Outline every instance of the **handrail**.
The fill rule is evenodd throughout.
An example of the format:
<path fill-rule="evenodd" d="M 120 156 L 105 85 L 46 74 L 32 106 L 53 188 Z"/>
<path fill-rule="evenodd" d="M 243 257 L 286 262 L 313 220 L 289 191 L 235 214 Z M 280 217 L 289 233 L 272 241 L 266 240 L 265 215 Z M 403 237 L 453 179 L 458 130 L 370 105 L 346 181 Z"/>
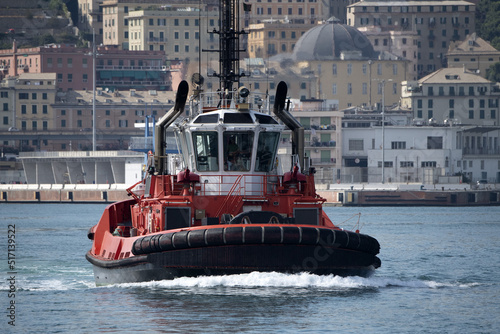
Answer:
<path fill-rule="evenodd" d="M 239 186 L 241 182 L 243 175 L 239 175 L 228 193 L 225 198 L 224 201 L 217 212 L 216 216 L 219 217 L 222 213 L 225 208 L 226 208 L 229 201 L 234 195 L 233 194 Z M 235 207 L 235 205 L 238 203 L 233 203 Z M 233 200 L 234 202 L 234 197 Z M 241 197 L 240 200 L 241 202 Z"/>

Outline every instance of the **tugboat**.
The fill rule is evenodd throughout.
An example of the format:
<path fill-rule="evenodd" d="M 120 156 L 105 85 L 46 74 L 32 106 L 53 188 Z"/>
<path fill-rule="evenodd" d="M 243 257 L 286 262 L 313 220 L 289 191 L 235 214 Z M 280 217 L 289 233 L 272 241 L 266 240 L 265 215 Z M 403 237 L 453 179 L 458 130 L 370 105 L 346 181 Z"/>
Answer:
<path fill-rule="evenodd" d="M 304 128 L 288 111 L 290 103 L 287 99 L 287 86 L 283 81 L 277 85 L 272 116 L 265 106 L 266 97 L 254 97 L 246 87 L 240 86 L 239 55 L 239 35 L 246 33 L 238 28 L 238 0 L 221 0 L 219 7 L 221 27 L 218 32 L 220 43 L 220 64 L 219 73 L 220 89 L 215 92 L 203 92 L 203 77 L 197 73 L 191 80 L 195 90 L 189 99 L 189 116 L 179 117 L 184 113 L 189 93 L 189 85 L 185 80 L 179 84 L 174 107 L 155 124 L 155 154 L 149 154 L 145 179 L 127 189 L 131 199 L 109 205 L 96 225 L 89 230 L 88 236 L 93 242 L 91 250 L 85 256 L 93 266 L 96 285 L 162 280 L 185 276 L 224 275 L 257 271 L 291 273 L 307 272 L 320 275 L 369 276 L 382 264 L 378 256 L 380 246 L 377 240 L 358 231 L 347 231 L 335 226 L 323 210 L 324 199 L 315 192 L 314 169 L 304 157 Z M 286 125 L 292 132 L 292 156 L 285 173 L 279 174 L 277 152 L 281 134 Z M 176 172 L 166 152 L 166 130 L 173 126 L 182 152 L 183 168 Z"/>

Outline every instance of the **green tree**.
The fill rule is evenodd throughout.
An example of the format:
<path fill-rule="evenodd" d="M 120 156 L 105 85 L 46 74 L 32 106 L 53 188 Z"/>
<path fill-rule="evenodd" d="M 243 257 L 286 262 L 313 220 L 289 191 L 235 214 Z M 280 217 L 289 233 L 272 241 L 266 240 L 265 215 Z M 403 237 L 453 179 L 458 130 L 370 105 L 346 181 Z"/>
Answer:
<path fill-rule="evenodd" d="M 487 41 L 494 47 L 500 51 L 500 0 L 481 0 L 478 4 L 476 8 L 476 31 L 480 37 Z"/>
<path fill-rule="evenodd" d="M 38 43 L 35 45 L 44 45 L 54 43 L 57 41 L 55 39 L 51 34 L 47 33 L 40 36 L 38 36 Z"/>
<path fill-rule="evenodd" d="M 486 79 L 491 81 L 494 82 L 500 82 L 500 62 L 497 62 L 489 67 L 486 71 Z"/>

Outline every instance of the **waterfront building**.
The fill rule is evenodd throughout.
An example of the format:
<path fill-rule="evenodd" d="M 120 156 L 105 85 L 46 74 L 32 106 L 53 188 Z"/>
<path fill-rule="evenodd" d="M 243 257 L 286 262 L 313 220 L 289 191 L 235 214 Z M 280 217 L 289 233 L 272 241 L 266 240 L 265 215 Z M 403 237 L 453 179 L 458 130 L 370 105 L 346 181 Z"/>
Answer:
<path fill-rule="evenodd" d="M 309 99 L 291 99 L 292 105 L 290 109 L 291 114 L 299 121 L 304 128 L 304 148 L 305 156 L 310 158 L 311 165 L 316 168 L 316 181 L 319 183 L 327 183 L 336 178 L 340 171 L 342 150 L 341 122 L 343 113 L 333 108 L 331 102 L 327 100 Z M 281 136 L 285 144 L 290 141 L 290 134 L 285 133 Z"/>
<path fill-rule="evenodd" d="M 350 119 L 344 118 L 342 131 L 343 143 L 342 150 L 343 160 L 340 183 L 356 183 L 360 182 L 379 183 L 405 183 L 440 184 L 463 182 L 475 182 L 500 183 L 500 149 L 498 145 L 498 140 L 500 133 L 499 127 L 475 127 L 460 125 L 447 126 L 441 125 L 429 125 L 415 126 L 408 123 L 404 125 L 393 125 L 401 114 L 388 111 L 385 117 L 386 127 L 382 128 L 380 114 L 378 121 L 367 117 L 357 121 L 358 127 L 348 126 Z M 364 127 L 358 126 L 364 122 Z M 384 146 L 381 142 L 384 137 Z"/>

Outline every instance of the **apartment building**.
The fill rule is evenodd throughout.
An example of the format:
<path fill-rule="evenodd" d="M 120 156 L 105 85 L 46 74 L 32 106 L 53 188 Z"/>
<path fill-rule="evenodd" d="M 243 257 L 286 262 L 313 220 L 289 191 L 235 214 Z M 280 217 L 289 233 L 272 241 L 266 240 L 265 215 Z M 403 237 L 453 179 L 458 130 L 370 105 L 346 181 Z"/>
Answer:
<path fill-rule="evenodd" d="M 250 58 L 266 58 L 281 53 L 292 53 L 299 38 L 307 31 L 315 26 L 316 24 L 305 23 L 303 24 L 295 24 L 286 20 L 277 20 L 275 21 L 266 22 L 255 24 L 251 24 L 248 29 L 247 46 L 248 54 Z"/>
<path fill-rule="evenodd" d="M 474 32 L 475 22 L 475 3 L 460 0 L 430 1 L 360 1 L 347 7 L 347 20 L 348 24 L 357 28 L 364 27 L 365 31 L 373 30 L 390 31 L 398 31 L 403 33 L 395 36 L 384 34 L 380 37 L 376 34 L 367 34 L 376 49 L 390 51 L 412 61 L 414 69 L 420 78 L 441 68 L 446 65 L 446 55 L 451 42 L 463 40 L 466 36 Z M 417 50 L 416 55 L 408 52 L 409 50 L 405 47 L 401 49 L 395 47 L 398 43 L 396 36 L 403 41 L 405 37 L 407 45 L 416 44 Z M 406 56 L 402 55 L 406 50 Z"/>
<path fill-rule="evenodd" d="M 0 50 L 0 75 L 0 79 L 9 76 L 15 77 L 23 73 L 56 73 L 57 86 L 60 91 L 93 89 L 93 61 L 92 50 L 87 48 L 78 48 L 72 45 L 61 45 L 55 44 L 32 48 L 24 48 L 18 49 L 15 42 L 12 50 Z M 165 89 L 170 90 L 172 85 L 172 76 L 176 82 L 180 70 L 178 63 L 172 62 L 167 63 L 165 51 L 135 51 L 121 50 L 116 47 L 102 46 L 97 48 L 96 63 L 96 87 L 115 89 L 128 89 L 140 86 L 144 89 Z"/>
<path fill-rule="evenodd" d="M 56 85 L 56 73 L 22 73 L 17 79 L 15 85 L 15 103 L 14 107 L 16 112 L 16 117 L 12 125 L 20 130 L 29 130 L 34 131 L 47 130 L 53 127 L 53 117 L 51 105 L 55 100 L 57 90 Z"/>
<path fill-rule="evenodd" d="M 451 124 L 459 124 L 481 126 L 499 126 L 499 111 L 500 87 L 495 83 L 487 80 L 475 72 L 471 72 L 463 68 L 443 68 L 417 81 L 402 82 L 401 106 L 414 110 L 414 116 L 417 122 L 422 123 Z"/>
<path fill-rule="evenodd" d="M 500 51 L 497 50 L 484 40 L 476 35 L 476 33 L 469 34 L 466 39 L 460 42 L 455 46 L 450 46 L 450 49 L 446 56 L 447 58 L 448 67 L 456 67 L 461 68 L 465 67 L 469 71 L 475 72 L 484 77 L 486 76 L 486 70 L 492 65 L 500 61 Z"/>
<path fill-rule="evenodd" d="M 129 50 L 158 50 L 166 52 L 168 59 L 175 60 L 200 61 L 200 49 L 214 50 L 218 48 L 218 39 L 217 35 L 213 33 L 213 29 L 218 29 L 218 11 L 211 11 L 201 14 L 199 8 L 189 7 L 159 7 L 151 10 L 140 10 L 130 11 L 127 17 L 128 23 L 129 45 Z"/>
<path fill-rule="evenodd" d="M 96 43 L 100 44 L 103 42 L 102 38 L 103 34 L 102 13 L 102 9 L 100 6 L 104 0 L 78 0 L 78 20 L 77 25 L 80 30 L 81 31 L 87 34 L 89 38 L 95 31 Z"/>
<path fill-rule="evenodd" d="M 267 20 L 284 18 L 296 24 L 314 24 L 321 20 L 325 20 L 330 17 L 328 11 L 328 4 L 324 4 L 323 1 L 312 0 L 304 1 L 292 1 L 282 0 L 272 1 L 250 0 L 245 0 L 243 2 L 248 10 L 246 10 L 242 19 L 244 20 L 243 26 L 248 27 L 252 24 L 260 23 Z"/>

